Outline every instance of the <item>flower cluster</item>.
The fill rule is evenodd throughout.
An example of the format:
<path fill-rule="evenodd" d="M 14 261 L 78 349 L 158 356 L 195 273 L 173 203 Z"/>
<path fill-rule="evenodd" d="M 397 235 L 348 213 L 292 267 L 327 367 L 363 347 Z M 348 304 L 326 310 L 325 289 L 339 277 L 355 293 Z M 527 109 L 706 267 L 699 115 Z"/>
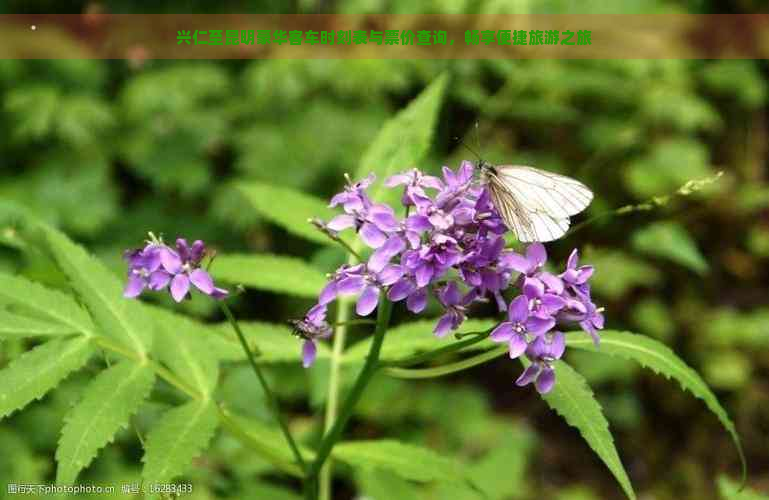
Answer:
<path fill-rule="evenodd" d="M 228 291 L 215 286 L 209 273 L 200 266 L 206 253 L 205 244 L 200 240 L 196 240 L 190 246 L 184 238 L 177 239 L 174 250 L 150 233 L 150 239 L 144 248 L 128 250 L 123 255 L 128 264 L 128 278 L 124 293 L 126 298 L 136 298 L 146 289 L 158 291 L 168 288 L 174 300 L 179 303 L 188 295 L 191 285 L 203 293 L 217 299 L 222 299 L 228 295 Z"/>
<path fill-rule="evenodd" d="M 560 358 L 565 348 L 563 334 L 553 329 L 561 322 L 577 322 L 598 341 L 597 330 L 603 327 L 602 311 L 592 303 L 588 281 L 594 270 L 589 266 L 578 267 L 576 250 L 572 253 L 565 272 L 556 275 L 543 270 L 547 258 L 543 244 L 533 243 L 523 256 L 506 249 L 504 235 L 508 230 L 491 202 L 489 192 L 474 180 L 474 165 L 465 160 L 456 172 L 443 166 L 442 178 L 427 175 L 416 169 L 388 178 L 384 184 L 390 188 L 403 186 L 402 202 L 408 215 L 399 219 L 390 205 L 373 202 L 366 192 L 375 180 L 373 174 L 357 183 L 348 179 L 344 191 L 332 197 L 330 207 L 341 207 L 344 213 L 325 223 L 318 223 L 319 227 L 333 237 L 343 230 L 354 229 L 371 253 L 366 261 L 355 265 L 343 265 L 333 275 L 320 294 L 318 302 L 303 320 L 293 323 L 304 340 L 303 363 L 306 367 L 314 360 L 314 339 L 328 337 L 332 331 L 325 319 L 327 305 L 341 295 L 357 295 L 356 311 L 361 317 L 371 314 L 383 297 L 393 302 L 404 301 L 409 312 L 420 313 L 426 308 L 429 293 L 433 294 L 445 311 L 434 327 L 435 336 L 441 337 L 458 328 L 466 318 L 468 305 L 492 297 L 501 312 L 507 311 L 508 320 L 500 324 L 491 334 L 492 341 L 509 342 L 511 358 L 525 354 L 533 362 L 516 383 L 523 385 L 534 382 L 540 392 L 548 392 L 554 384 L 553 361 Z M 507 303 L 503 293 L 514 283 L 522 293 Z"/>

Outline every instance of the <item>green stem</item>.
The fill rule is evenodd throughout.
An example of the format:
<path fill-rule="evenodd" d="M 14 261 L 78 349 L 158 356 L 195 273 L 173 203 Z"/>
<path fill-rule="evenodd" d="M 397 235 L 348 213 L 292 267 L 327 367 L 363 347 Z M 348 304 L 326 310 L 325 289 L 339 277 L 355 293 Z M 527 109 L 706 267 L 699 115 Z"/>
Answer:
<path fill-rule="evenodd" d="M 439 377 L 467 369 L 481 364 L 500 356 L 508 351 L 508 346 L 503 345 L 498 347 L 463 360 L 453 363 L 431 368 L 417 369 L 413 369 L 390 367 L 385 369 L 385 373 L 395 378 L 415 379 Z"/>
<path fill-rule="evenodd" d="M 462 334 L 463 337 L 472 335 L 473 337 L 441 347 L 437 349 L 414 355 L 398 360 L 381 364 L 386 367 L 406 367 L 411 366 L 425 362 L 445 354 L 457 351 L 463 348 L 477 343 L 487 338 L 492 329 L 482 332 L 469 332 Z"/>
<path fill-rule="evenodd" d="M 240 327 L 233 315 L 230 309 L 225 302 L 219 300 L 218 304 L 232 326 L 236 334 L 252 368 L 262 388 L 269 407 L 273 413 L 292 451 L 297 462 L 302 470 L 305 471 L 307 466 L 291 433 L 280 411 L 276 398 L 270 389 L 264 376 L 260 368 L 256 363 L 254 355 L 249 347 Z"/>
<path fill-rule="evenodd" d="M 319 446 L 315 459 L 309 467 L 306 474 L 305 493 L 307 500 L 312 500 L 316 498 L 316 480 L 319 473 L 335 444 L 340 438 L 343 431 L 366 387 L 379 366 L 379 357 L 385 334 L 388 328 L 392 309 L 392 304 L 384 295 L 380 300 L 378 308 L 377 323 L 372 343 L 364 365 L 344 402 L 338 417 L 324 436 Z"/>

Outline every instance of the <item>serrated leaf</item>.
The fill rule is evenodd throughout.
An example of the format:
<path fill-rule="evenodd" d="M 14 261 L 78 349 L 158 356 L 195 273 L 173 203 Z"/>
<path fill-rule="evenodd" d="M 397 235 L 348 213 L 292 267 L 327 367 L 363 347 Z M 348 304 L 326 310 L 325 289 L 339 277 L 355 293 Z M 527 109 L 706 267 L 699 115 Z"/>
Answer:
<path fill-rule="evenodd" d="M 398 189 L 387 190 L 382 183 L 391 175 L 417 166 L 430 147 L 449 75 L 443 74 L 437 78 L 413 101 L 385 124 L 364 154 L 355 178 L 360 179 L 364 178 L 372 172 L 376 175 L 378 182 L 368 190 L 372 199 L 379 200 L 385 199 L 385 192 L 391 193 L 386 199 L 396 199 L 401 194 Z"/>
<path fill-rule="evenodd" d="M 71 335 L 77 333 L 75 329 L 66 325 L 45 321 L 0 310 L 0 338 L 19 338 L 41 336 L 62 336 Z"/>
<path fill-rule="evenodd" d="M 123 361 L 108 368 L 95 377 L 86 388 L 82 400 L 68 413 L 56 453 L 57 466 L 56 484 L 73 484 L 81 470 L 88 466 L 101 448 L 111 441 L 118 430 L 128 425 L 130 418 L 148 396 L 153 386 L 155 379 L 154 371 L 148 363 L 139 364 L 128 361 Z"/>
<path fill-rule="evenodd" d="M 94 326 L 87 312 L 76 303 L 71 296 L 45 287 L 39 284 L 20 277 L 0 273 L 0 304 L 6 304 L 21 312 L 28 313 L 68 327 L 87 336 L 94 336 Z"/>
<path fill-rule="evenodd" d="M 95 351 L 86 337 L 71 339 L 62 339 L 52 340 L 23 353 L 0 372 L 0 419 L 16 410 L 22 408 L 32 401 L 40 398 L 56 386 L 71 373 L 84 365 Z"/>
<path fill-rule="evenodd" d="M 327 281 L 325 275 L 316 268 L 307 264 L 299 258 L 266 254 L 251 254 L 249 255 L 222 255 L 217 257 L 212 267 L 211 271 L 216 279 L 235 284 L 242 284 L 248 287 L 306 298 L 316 298 Z"/>
<path fill-rule="evenodd" d="M 144 465 L 141 476 L 146 484 L 167 483 L 184 472 L 190 465 L 193 459 L 205 449 L 213 436 L 218 424 L 218 418 L 215 402 L 211 399 L 191 401 L 179 407 L 170 410 L 161 416 L 147 436 L 145 444 Z"/>
<path fill-rule="evenodd" d="M 595 347 L 591 339 L 583 335 L 566 337 L 568 346 L 592 351 L 633 360 L 657 373 L 677 380 L 683 388 L 689 391 L 696 397 L 703 400 L 707 406 L 718 418 L 731 437 L 739 454 L 742 465 L 744 478 L 746 467 L 745 459 L 739 436 L 733 423 L 719 401 L 699 375 L 663 344 L 648 337 L 625 332 L 606 330 L 601 332 L 601 342 L 599 347 Z"/>
<path fill-rule="evenodd" d="M 663 221 L 650 224 L 634 233 L 631 240 L 634 248 L 638 251 L 648 255 L 665 259 L 681 265 L 701 274 L 707 273 L 708 264 L 693 239 L 681 224 Z"/>
<path fill-rule="evenodd" d="M 59 266 L 69 280 L 71 284 L 89 310 L 94 321 L 103 333 L 116 339 L 135 351 L 141 358 L 145 357 L 152 340 L 152 327 L 138 302 L 123 297 L 123 288 L 113 273 L 106 268 L 102 262 L 90 255 L 80 246 L 73 242 L 60 232 L 47 227 L 46 234 L 50 250 Z"/>
<path fill-rule="evenodd" d="M 553 389 L 542 397 L 553 410 L 563 417 L 568 424 L 576 428 L 588 444 L 610 470 L 630 499 L 636 499 L 635 493 L 615 447 L 613 438 L 609 430 L 609 426 L 601 407 L 584 378 L 563 361 L 558 361 L 555 367 L 557 380 Z M 522 357 L 521 362 L 528 367 L 529 361 Z"/>
<path fill-rule="evenodd" d="M 328 207 L 328 202 L 309 194 L 285 187 L 276 186 L 254 181 L 235 183 L 235 188 L 242 193 L 254 209 L 261 215 L 273 223 L 280 226 L 296 236 L 321 244 L 329 245 L 336 244 L 307 221 L 311 218 L 316 217 L 327 221 L 334 217 L 337 213 Z"/>
<path fill-rule="evenodd" d="M 465 477 L 462 466 L 451 459 L 443 457 L 433 450 L 391 440 L 362 440 L 364 441 L 341 442 L 334 447 L 332 455 L 338 460 L 342 461 L 355 468 L 360 467 L 374 467 L 392 472 L 403 478 L 420 482 L 438 481 L 457 482 L 462 482 Z"/>
<path fill-rule="evenodd" d="M 449 336 L 442 339 L 436 337 L 432 332 L 437 322 L 437 318 L 429 320 L 420 320 L 401 324 L 387 331 L 380 355 L 380 359 L 384 361 L 395 361 L 417 353 L 437 349 L 451 344 L 454 338 Z M 355 344 L 344 353 L 344 362 L 357 362 L 366 358 L 372 339 L 368 338 Z M 457 332 L 477 332 L 484 331 L 494 326 L 498 322 L 491 319 L 467 319 Z M 472 350 L 477 349 L 481 350 L 488 349 L 487 344 L 477 343 L 465 350 Z"/>
<path fill-rule="evenodd" d="M 239 322 L 250 348 L 260 351 L 256 360 L 263 362 L 292 362 L 301 363 L 301 340 L 294 336 L 288 326 L 263 322 Z M 231 360 L 245 358 L 238 340 L 232 330 L 232 326 L 228 323 L 222 323 L 218 327 L 233 349 Z M 330 348 L 324 343 L 320 341 L 317 345 L 317 359 L 323 359 L 330 357 Z"/>
<path fill-rule="evenodd" d="M 207 338 L 197 333 L 199 326 L 183 317 L 177 317 L 160 309 L 151 313 L 157 327 L 155 341 L 153 345 L 153 352 L 157 358 L 170 367 L 172 371 L 192 386 L 197 389 L 202 399 L 209 399 L 216 386 L 219 372 L 216 351 L 212 350 Z"/>

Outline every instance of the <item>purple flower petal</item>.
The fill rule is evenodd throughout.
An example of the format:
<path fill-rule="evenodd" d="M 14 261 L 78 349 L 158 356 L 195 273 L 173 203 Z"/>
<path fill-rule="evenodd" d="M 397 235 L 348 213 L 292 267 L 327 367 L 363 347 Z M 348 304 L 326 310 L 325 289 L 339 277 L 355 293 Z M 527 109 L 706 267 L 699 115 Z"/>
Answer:
<path fill-rule="evenodd" d="M 406 185 L 412 183 L 413 176 L 406 173 L 397 174 L 392 176 L 385 180 L 384 185 L 389 188 L 391 188 L 400 185 Z"/>
<path fill-rule="evenodd" d="M 534 317 L 529 317 L 526 323 L 526 328 L 528 332 L 532 335 L 537 336 L 545 333 L 551 329 L 555 326 L 555 320 L 551 318 L 545 319 Z"/>
<path fill-rule="evenodd" d="M 413 313 L 417 314 L 422 312 L 425 308 L 427 304 L 427 292 L 426 288 L 422 288 L 417 290 L 408 297 L 407 302 L 407 309 Z"/>
<path fill-rule="evenodd" d="M 533 363 L 528 366 L 515 382 L 517 386 L 523 387 L 531 383 L 536 379 L 540 372 L 541 368 L 538 363 Z"/>
<path fill-rule="evenodd" d="M 356 294 L 362 290 L 365 286 L 366 282 L 364 278 L 360 276 L 349 276 L 338 281 L 336 286 L 338 294 L 343 295 L 347 295 Z"/>
<path fill-rule="evenodd" d="M 356 304 L 356 311 L 359 316 L 368 316 L 377 306 L 380 291 L 379 287 L 369 285 L 362 292 Z"/>
<path fill-rule="evenodd" d="M 403 278 L 392 285 L 388 293 L 388 299 L 394 302 L 400 301 L 401 300 L 412 294 L 416 287 L 414 283 L 408 278 Z"/>
<path fill-rule="evenodd" d="M 405 226 L 409 231 L 413 231 L 419 233 L 426 231 L 434 229 L 428 217 L 423 215 L 416 214 L 408 217 L 405 221 Z"/>
<path fill-rule="evenodd" d="M 441 302 L 444 306 L 449 306 L 458 305 L 461 301 L 461 294 L 459 289 L 455 281 L 452 281 L 443 288 L 438 292 L 438 297 Z"/>
<path fill-rule="evenodd" d="M 381 285 L 388 286 L 398 281 L 404 274 L 404 270 L 402 266 L 393 264 L 394 265 L 386 265 L 378 275 L 378 279 Z"/>
<path fill-rule="evenodd" d="M 319 304 L 325 305 L 333 301 L 336 297 L 338 292 L 337 289 L 337 282 L 332 280 L 326 284 L 320 293 L 319 298 Z"/>
<path fill-rule="evenodd" d="M 551 294 L 546 294 L 542 296 L 541 301 L 542 306 L 551 314 L 565 307 L 566 303 L 565 299 L 557 295 Z"/>
<path fill-rule="evenodd" d="M 190 260 L 194 263 L 199 263 L 202 259 L 205 253 L 205 245 L 203 241 L 199 240 L 195 240 L 191 248 L 190 249 L 189 254 Z"/>
<path fill-rule="evenodd" d="M 317 350 L 314 340 L 308 339 L 304 341 L 302 351 L 302 363 L 304 368 L 310 367 L 314 362 L 316 358 Z"/>
<path fill-rule="evenodd" d="M 439 320 L 434 329 L 434 334 L 438 337 L 444 337 L 452 328 L 453 322 L 453 318 L 451 314 L 447 313 L 442 316 Z"/>
<path fill-rule="evenodd" d="M 547 258 L 547 254 L 543 243 L 536 242 L 529 245 L 526 250 L 526 256 L 532 271 L 536 268 L 540 267 L 546 262 Z"/>
<path fill-rule="evenodd" d="M 518 323 L 525 321 L 529 314 L 529 302 L 527 297 L 522 294 L 511 301 L 508 310 L 508 317 L 511 322 Z"/>
<path fill-rule="evenodd" d="M 392 258 L 405 249 L 405 242 L 398 236 L 391 237 L 374 252 L 369 259 L 368 264 L 369 269 L 377 273 L 381 271 L 384 267 Z"/>
<path fill-rule="evenodd" d="M 124 290 L 123 296 L 127 298 L 134 298 L 140 295 L 143 290 L 145 286 L 145 281 L 140 275 L 132 274 L 128 279 L 126 286 Z"/>
<path fill-rule="evenodd" d="M 222 300 L 228 296 L 229 295 L 229 291 L 225 289 L 217 287 L 215 287 L 213 291 L 210 295 L 213 298 L 217 300 Z"/>
<path fill-rule="evenodd" d="M 182 261 L 179 255 L 175 252 L 168 248 L 165 247 L 159 250 L 160 260 L 163 267 L 166 271 L 172 274 L 177 274 L 181 272 L 182 268 Z"/>
<path fill-rule="evenodd" d="M 526 277 L 524 280 L 523 291 L 527 298 L 532 299 L 539 298 L 543 296 L 545 290 L 545 286 L 543 282 L 538 279 Z"/>
<path fill-rule="evenodd" d="M 176 246 L 177 250 L 179 256 L 183 262 L 187 262 L 191 260 L 190 257 L 189 246 L 185 238 L 177 238 L 176 242 Z"/>
<path fill-rule="evenodd" d="M 214 288 L 213 281 L 211 277 L 207 272 L 199 268 L 192 271 L 189 276 L 191 283 L 196 287 L 202 292 L 209 295 L 213 292 Z"/>
<path fill-rule="evenodd" d="M 541 394 L 545 394 L 551 391 L 554 386 L 555 382 L 555 374 L 553 369 L 549 366 L 545 366 L 542 371 L 537 378 L 535 384 L 536 390 Z"/>
<path fill-rule="evenodd" d="M 563 293 L 564 287 L 563 281 L 558 277 L 550 273 L 546 272 L 541 272 L 537 277 L 551 290 L 557 294 Z"/>
<path fill-rule="evenodd" d="M 394 216 L 392 208 L 383 204 L 377 204 L 372 206 L 369 212 L 371 221 L 381 230 L 385 232 L 389 232 L 396 231 L 399 226 L 398 222 Z"/>
<path fill-rule="evenodd" d="M 341 231 L 348 228 L 355 226 L 355 217 L 351 215 L 346 214 L 342 214 L 335 217 L 329 221 L 326 225 L 326 227 L 334 231 Z"/>
<path fill-rule="evenodd" d="M 188 276 L 185 274 L 177 274 L 173 279 L 170 286 L 171 295 L 176 302 L 181 302 L 189 291 L 190 282 Z"/>
<path fill-rule="evenodd" d="M 526 350 L 528 346 L 527 342 L 523 335 L 519 334 L 513 334 L 509 340 L 509 355 L 511 359 L 517 358 L 523 354 Z"/>
<path fill-rule="evenodd" d="M 167 286 L 171 279 L 171 275 L 163 270 L 157 270 L 150 275 L 148 285 L 150 289 L 156 291 L 161 290 Z"/>
<path fill-rule="evenodd" d="M 434 270 L 432 266 L 426 263 L 417 267 L 415 273 L 415 277 L 417 286 L 421 288 L 426 286 L 430 281 L 432 279 Z"/>
<path fill-rule="evenodd" d="M 570 269 L 576 269 L 578 265 L 579 255 L 578 249 L 574 248 L 576 249 L 573 249 L 567 261 L 567 268 Z"/>
<path fill-rule="evenodd" d="M 387 235 L 373 224 L 367 222 L 362 225 L 359 234 L 364 243 L 371 248 L 378 249 L 387 241 Z"/>
<path fill-rule="evenodd" d="M 509 322 L 503 322 L 499 325 L 491 332 L 490 337 L 491 340 L 497 342 L 504 342 L 510 340 L 514 333 L 513 328 L 513 324 Z"/>
<path fill-rule="evenodd" d="M 529 262 L 527 258 L 521 255 L 514 252 L 510 252 L 502 256 L 501 263 L 506 267 L 512 269 L 521 273 L 525 273 L 529 271 L 530 266 Z"/>

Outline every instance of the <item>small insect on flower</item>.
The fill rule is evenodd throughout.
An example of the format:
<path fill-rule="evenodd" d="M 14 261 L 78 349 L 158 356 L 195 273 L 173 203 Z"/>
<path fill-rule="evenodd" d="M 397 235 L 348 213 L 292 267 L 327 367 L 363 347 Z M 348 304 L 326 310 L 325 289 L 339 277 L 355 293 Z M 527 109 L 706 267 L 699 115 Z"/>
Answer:
<path fill-rule="evenodd" d="M 478 165 L 481 172 L 481 183 L 487 187 L 493 204 L 509 229 L 513 231 L 520 242 L 545 242 L 555 240 L 563 236 L 568 230 L 570 223 L 569 217 L 580 213 L 589 205 L 593 198 L 593 193 L 583 184 L 569 177 L 526 166 L 509 165 L 495 166 L 481 160 Z"/>
<path fill-rule="evenodd" d="M 300 338 L 304 339 L 302 350 L 302 363 L 304 368 L 308 368 L 314 363 L 317 353 L 316 339 L 324 339 L 330 337 L 332 333 L 332 328 L 326 321 L 327 309 L 325 305 L 317 304 L 309 310 L 304 318 L 300 320 L 288 320 L 293 327 L 293 334 Z"/>

